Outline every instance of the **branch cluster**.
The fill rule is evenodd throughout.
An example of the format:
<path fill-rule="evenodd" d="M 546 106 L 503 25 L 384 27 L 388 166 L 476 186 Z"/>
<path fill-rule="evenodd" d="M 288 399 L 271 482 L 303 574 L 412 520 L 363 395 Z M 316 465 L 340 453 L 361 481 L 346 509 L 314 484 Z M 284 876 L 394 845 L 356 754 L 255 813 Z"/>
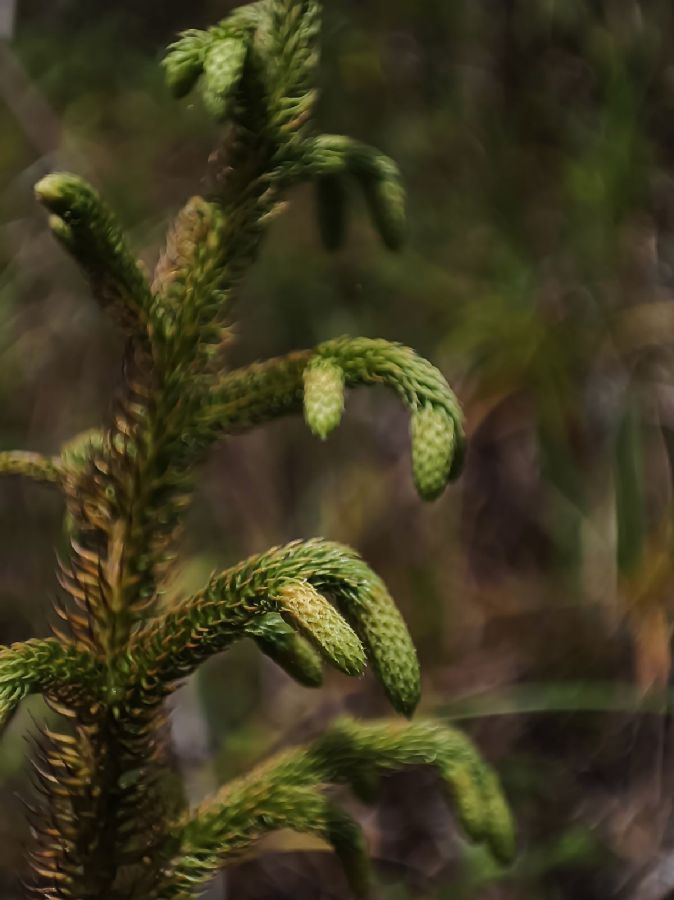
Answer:
<path fill-rule="evenodd" d="M 261 0 L 234 11 L 225 21 L 206 31 L 186 31 L 170 49 L 164 63 L 168 84 L 178 97 L 197 89 L 211 115 L 229 129 L 209 193 L 191 198 L 176 218 L 152 280 L 136 260 L 113 213 L 91 186 L 73 174 L 52 174 L 36 185 L 37 198 L 48 209 L 51 230 L 88 279 L 92 293 L 127 335 L 123 388 L 107 428 L 75 437 L 54 458 L 19 452 L 0 454 L 0 472 L 54 484 L 64 491 L 72 550 L 59 575 L 67 598 L 54 639 L 28 641 L 0 651 L 0 726 L 28 693 L 40 692 L 72 721 L 70 730 L 51 736 L 38 774 L 48 805 L 34 816 L 36 842 L 33 859 L 39 893 L 50 898 L 191 897 L 213 872 L 267 831 L 284 826 L 319 834 L 335 847 L 358 893 L 367 881 L 363 840 L 355 823 L 323 795 L 327 783 L 347 783 L 359 791 L 396 766 L 429 762 L 437 767 L 469 836 L 487 845 L 501 861 L 512 857 L 512 826 L 495 776 L 460 733 L 433 725 L 339 724 L 308 749 L 291 751 L 223 790 L 197 810 L 186 813 L 171 784 L 161 742 L 164 698 L 205 659 L 248 637 L 302 685 L 318 686 L 324 662 L 353 677 L 370 662 L 395 710 L 411 717 L 419 698 L 419 667 L 410 635 L 384 584 L 353 550 L 325 540 L 294 542 L 250 558 L 212 577 L 200 592 L 164 609 L 159 603 L 190 497 L 196 465 L 215 441 L 299 411 L 314 434 L 324 439 L 342 420 L 346 388 L 382 384 L 394 391 L 409 411 L 414 481 L 422 498 L 434 499 L 461 470 L 464 447 L 463 419 L 457 400 L 439 371 L 406 347 L 380 340 L 342 337 L 317 347 L 227 372 L 222 357 L 231 337 L 232 300 L 288 187 L 307 179 L 316 187 L 321 231 L 328 247 L 338 247 L 345 235 L 345 184 L 355 180 L 365 194 L 374 224 L 388 248 L 398 248 L 404 235 L 404 192 L 396 164 L 380 152 L 346 137 L 316 134 L 313 122 L 320 5 L 312 0 Z"/>

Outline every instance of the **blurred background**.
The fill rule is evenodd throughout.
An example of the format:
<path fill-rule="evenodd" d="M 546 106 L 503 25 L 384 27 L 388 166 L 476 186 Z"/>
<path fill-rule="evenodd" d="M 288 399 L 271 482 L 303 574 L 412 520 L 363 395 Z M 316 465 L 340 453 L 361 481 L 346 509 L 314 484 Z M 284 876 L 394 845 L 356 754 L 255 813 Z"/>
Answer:
<path fill-rule="evenodd" d="M 331 257 L 320 248 L 310 190 L 295 192 L 289 213 L 277 222 L 240 299 L 234 366 L 350 332 L 411 344 L 444 371 L 465 405 L 471 445 L 464 477 L 433 506 L 422 505 L 411 486 L 407 416 L 391 395 L 372 390 L 351 395 L 342 427 L 324 444 L 314 441 L 299 419 L 280 422 L 218 447 L 204 468 L 183 551 L 182 586 L 199 586 L 212 569 L 291 538 L 319 535 L 353 544 L 389 583 L 417 642 L 424 670 L 423 713 L 463 725 L 499 770 L 520 827 L 520 856 L 512 869 L 500 871 L 458 834 L 431 772 L 409 772 L 387 779 L 376 809 L 354 806 L 370 840 L 382 900 L 663 900 L 674 897 L 673 758 L 671 739 L 672 462 L 674 431 L 674 9 L 666 0 L 327 0 L 320 125 L 376 144 L 399 161 L 409 189 L 410 239 L 404 252 L 393 256 L 381 248 L 356 197 L 347 249 Z M 55 452 L 67 438 L 104 420 L 120 376 L 120 339 L 91 299 L 75 268 L 53 243 L 32 198 L 32 184 L 45 172 L 67 167 L 89 178 L 115 206 L 141 256 L 151 265 L 170 217 L 199 185 L 215 135 L 200 107 L 169 99 L 157 63 L 176 30 L 215 22 L 232 8 L 228 0 L 0 0 L 0 447 Z M 244 644 L 211 662 L 174 700 L 174 746 L 192 801 L 273 749 L 315 735 L 341 709 L 363 716 L 388 714 L 375 680 L 328 675 L 324 691 L 307 692 Z M 4 480 L 0 485 L 0 642 L 47 634 L 57 551 L 64 546 L 61 504 L 47 489 Z M 285 834 L 266 842 L 257 856 L 230 870 L 208 897 L 247 900 L 348 897 L 342 875 L 322 846 Z M 24 707 L 0 747 L 0 897 L 18 898 L 25 817 L 16 793 L 30 796 L 30 736 L 49 714 L 38 702 Z"/>

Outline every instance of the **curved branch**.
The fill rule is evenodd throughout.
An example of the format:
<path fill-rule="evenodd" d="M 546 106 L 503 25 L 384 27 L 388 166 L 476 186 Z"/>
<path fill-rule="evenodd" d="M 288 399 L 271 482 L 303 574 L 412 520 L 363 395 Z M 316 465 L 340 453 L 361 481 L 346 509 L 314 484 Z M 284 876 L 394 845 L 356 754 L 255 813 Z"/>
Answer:
<path fill-rule="evenodd" d="M 369 865 L 363 833 L 353 818 L 315 790 L 291 785 L 277 784 L 272 787 L 263 777 L 262 781 L 244 780 L 232 786 L 220 801 L 216 800 L 204 808 L 185 826 L 181 835 L 178 861 L 166 873 L 161 895 L 168 900 L 194 896 L 194 890 L 208 882 L 216 871 L 248 849 L 265 834 L 286 828 L 300 833 L 316 835 L 330 844 L 337 855 L 355 895 L 365 898 L 369 881 Z"/>
<path fill-rule="evenodd" d="M 45 456 L 37 453 L 26 451 L 6 451 L 0 453 L 0 476 L 19 476 L 43 483 L 59 484 L 62 480 L 63 472 L 59 458 Z"/>
<path fill-rule="evenodd" d="M 55 639 L 34 640 L 18 643 L 0 650 L 0 728 L 5 724 L 20 701 L 30 694 L 40 692 L 57 701 L 69 706 L 93 699 L 101 686 L 101 668 L 95 657 L 89 653 L 64 645 Z"/>
<path fill-rule="evenodd" d="M 352 549 L 319 539 L 303 542 L 295 542 L 253 557 L 214 577 L 205 590 L 149 625 L 134 637 L 128 651 L 128 676 L 132 703 L 139 686 L 158 700 L 171 689 L 172 683 L 193 671 L 205 659 L 226 648 L 249 631 L 253 633 L 260 617 L 274 611 L 309 640 L 328 661 L 347 674 L 359 674 L 365 663 L 365 649 L 394 708 L 408 715 L 413 712 L 419 697 L 419 670 L 415 651 L 405 625 L 384 584 Z M 335 600 L 339 613 L 325 598 L 326 593 Z"/>
<path fill-rule="evenodd" d="M 484 843 L 499 862 L 509 863 L 514 855 L 514 831 L 511 817 L 495 773 L 484 763 L 470 741 L 458 731 L 432 723 L 360 723 L 346 719 L 339 722 L 311 746 L 285 752 L 227 786 L 175 827 L 174 838 L 176 845 L 174 861 L 167 871 L 168 897 L 187 896 L 179 891 L 202 885 L 235 854 L 264 833 L 283 827 L 309 832 L 324 833 L 328 824 L 336 821 L 333 807 L 326 804 L 319 792 L 324 785 L 343 783 L 356 788 L 365 780 L 411 765 L 433 765 L 438 771 L 455 805 L 462 827 L 473 841 Z M 347 850 L 356 852 L 341 860 L 358 888 L 365 887 L 366 870 L 357 835 L 348 824 Z"/>
<path fill-rule="evenodd" d="M 128 248 L 122 231 L 115 217 L 99 195 L 83 178 L 67 173 L 55 173 L 45 177 L 35 187 L 36 197 L 50 213 L 49 224 L 54 235 L 71 255 L 87 277 L 96 298 L 104 308 L 110 311 L 120 324 L 136 334 L 144 332 L 144 324 L 151 298 L 149 284 L 140 266 Z"/>
<path fill-rule="evenodd" d="M 343 718 L 313 745 L 309 753 L 309 767 L 315 766 L 323 779 L 357 786 L 378 776 L 411 765 L 432 765 L 437 769 L 452 799 L 463 828 L 472 840 L 485 843 L 497 860 L 506 863 L 513 859 L 515 852 L 514 824 L 496 774 L 482 759 L 470 740 L 460 731 L 431 721 L 410 723 L 363 723 Z"/>
<path fill-rule="evenodd" d="M 283 177 L 290 184 L 310 179 L 315 181 L 318 193 L 319 211 L 319 222 L 328 226 L 323 231 L 328 249 L 335 249 L 342 244 L 345 232 L 342 208 L 345 202 L 344 181 L 352 177 L 360 185 L 374 225 L 386 247 L 393 251 L 400 250 L 406 235 L 406 198 L 400 170 L 393 160 L 373 147 L 343 135 L 322 134 L 303 141 L 299 146 L 290 148 L 290 154 L 283 161 Z M 325 207 L 325 201 L 338 205 L 336 214 Z"/>
<path fill-rule="evenodd" d="M 204 436 L 207 441 L 216 435 L 244 432 L 256 425 L 305 409 L 305 415 L 312 430 L 323 438 L 339 423 L 343 406 L 343 387 L 384 385 L 395 392 L 412 415 L 411 428 L 414 477 L 419 492 L 424 499 L 433 499 L 442 491 L 447 482 L 459 476 L 463 463 L 465 440 L 462 411 L 455 395 L 439 370 L 408 347 L 378 339 L 340 337 L 321 344 L 313 351 L 301 351 L 236 370 L 224 377 L 217 394 L 204 413 Z"/>

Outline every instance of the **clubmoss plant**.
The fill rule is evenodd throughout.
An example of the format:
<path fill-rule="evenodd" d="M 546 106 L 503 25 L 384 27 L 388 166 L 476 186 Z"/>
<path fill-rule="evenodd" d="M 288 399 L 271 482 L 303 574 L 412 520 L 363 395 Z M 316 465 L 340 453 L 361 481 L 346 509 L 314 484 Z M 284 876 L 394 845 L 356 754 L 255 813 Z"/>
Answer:
<path fill-rule="evenodd" d="M 195 810 L 181 803 L 163 743 L 165 697 L 205 660 L 246 636 L 301 684 L 318 687 L 324 660 L 349 675 L 359 675 L 370 661 L 394 709 L 410 718 L 419 698 L 419 671 L 414 646 L 385 586 L 353 550 L 326 540 L 299 541 L 262 553 L 216 575 L 195 596 L 162 604 L 199 462 L 213 442 L 302 409 L 309 428 L 323 439 L 341 421 L 346 387 L 382 383 L 393 389 L 410 411 L 414 478 L 421 497 L 432 500 L 460 472 L 464 438 L 460 408 L 441 374 L 411 350 L 385 341 L 342 337 L 315 348 L 228 372 L 222 358 L 231 337 L 232 299 L 289 187 L 307 179 L 316 185 L 321 232 L 329 248 L 342 243 L 347 182 L 359 184 L 384 243 L 395 250 L 404 236 L 404 194 L 397 166 L 380 152 L 348 138 L 315 133 L 313 118 L 320 10 L 316 0 L 262 0 L 236 10 L 222 23 L 206 31 L 188 31 L 170 48 L 164 64 L 169 85 L 178 97 L 198 88 L 206 107 L 225 130 L 206 191 L 188 201 L 177 217 L 151 281 L 137 262 L 114 217 L 94 189 L 73 174 L 52 174 L 37 184 L 36 195 L 49 212 L 49 227 L 87 277 L 93 293 L 127 335 L 122 389 L 107 428 L 75 438 L 54 459 L 23 452 L 0 454 L 0 471 L 54 484 L 64 492 L 72 552 L 59 571 L 64 596 L 54 637 L 14 645 L 0 651 L 0 720 L 5 724 L 22 698 L 39 691 L 65 719 L 63 733 L 47 732 L 37 772 L 45 803 L 30 812 L 35 840 L 31 853 L 36 892 L 47 898 L 185 898 L 195 896 L 219 868 L 271 830 L 285 827 L 322 836 L 338 853 L 355 892 L 366 891 L 368 863 L 358 825 L 323 793 L 327 784 L 344 783 L 367 795 L 379 774 L 407 764 L 432 764 L 439 770 L 467 834 L 506 862 L 513 854 L 513 826 L 496 778 L 463 734 L 430 722 L 359 723 L 342 719 L 308 747 L 286 751 L 226 787 Z"/>

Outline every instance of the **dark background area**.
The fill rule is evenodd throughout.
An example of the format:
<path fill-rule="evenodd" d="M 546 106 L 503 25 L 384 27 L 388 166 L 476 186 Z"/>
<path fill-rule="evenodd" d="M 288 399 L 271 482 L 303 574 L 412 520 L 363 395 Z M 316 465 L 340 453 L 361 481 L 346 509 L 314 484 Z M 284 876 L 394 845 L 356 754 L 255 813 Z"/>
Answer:
<path fill-rule="evenodd" d="M 416 639 L 425 672 L 422 713 L 462 722 L 501 774 L 519 824 L 521 853 L 514 867 L 504 873 L 460 839 L 428 771 L 391 777 L 375 811 L 357 807 L 378 863 L 381 899 L 660 900 L 674 895 L 669 695 L 671 662 L 674 266 L 674 14 L 670 3 L 562 0 L 337 0 L 326 3 L 320 127 L 375 143 L 399 161 L 409 189 L 410 240 L 399 256 L 381 249 L 355 197 L 347 249 L 331 257 L 319 245 L 310 190 L 296 191 L 241 292 L 233 366 L 345 333 L 379 336 L 411 345 L 443 369 L 465 406 L 471 445 L 465 475 L 436 505 L 422 505 L 411 486 L 407 416 L 390 395 L 375 390 L 350 396 L 343 426 L 324 444 L 314 440 L 299 419 L 281 422 L 219 447 L 205 465 L 183 552 L 181 587 L 199 586 L 212 569 L 291 538 L 319 535 L 353 544 L 390 585 Z M 50 236 L 32 198 L 32 185 L 44 172 L 67 167 L 89 178 L 117 209 L 143 259 L 152 265 L 170 217 L 200 184 L 215 133 L 198 105 L 170 100 L 157 63 L 176 30 L 218 21 L 232 6 L 221 2 L 18 2 L 14 36 L 0 45 L 0 445 L 49 452 L 106 417 L 119 376 L 120 340 Z M 173 731 L 177 756 L 194 799 L 278 746 L 311 736 L 343 708 L 364 716 L 389 714 L 372 677 L 353 682 L 331 674 L 323 692 L 306 692 L 244 645 L 209 664 L 177 697 Z M 0 642 L 46 634 L 55 590 L 55 549 L 63 549 L 62 507 L 47 489 L 7 481 L 0 484 Z M 284 833 L 228 874 L 211 896 L 251 900 L 346 897 L 340 872 L 324 849 Z M 28 703 L 0 747 L 0 896 L 14 898 L 25 834 L 17 793 L 30 794 L 30 745 L 25 739 L 49 713 L 39 703 Z"/>

